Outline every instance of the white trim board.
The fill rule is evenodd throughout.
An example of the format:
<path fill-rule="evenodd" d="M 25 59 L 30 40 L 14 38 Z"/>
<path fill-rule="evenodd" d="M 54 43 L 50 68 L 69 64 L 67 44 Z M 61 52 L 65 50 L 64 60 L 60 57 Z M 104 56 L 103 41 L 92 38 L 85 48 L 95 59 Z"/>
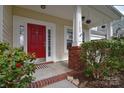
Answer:
<path fill-rule="evenodd" d="M 3 41 L 3 5 L 0 5 L 0 41 Z"/>

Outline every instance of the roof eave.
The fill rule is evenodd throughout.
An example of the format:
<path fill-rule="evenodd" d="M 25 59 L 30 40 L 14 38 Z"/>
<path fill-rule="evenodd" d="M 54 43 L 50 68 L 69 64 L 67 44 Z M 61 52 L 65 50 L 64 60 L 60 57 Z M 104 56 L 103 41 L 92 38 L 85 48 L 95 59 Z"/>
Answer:
<path fill-rule="evenodd" d="M 108 6 L 107 4 L 106 7 L 110 9 L 120 18 L 123 16 L 124 16 L 121 12 L 112 5 Z"/>

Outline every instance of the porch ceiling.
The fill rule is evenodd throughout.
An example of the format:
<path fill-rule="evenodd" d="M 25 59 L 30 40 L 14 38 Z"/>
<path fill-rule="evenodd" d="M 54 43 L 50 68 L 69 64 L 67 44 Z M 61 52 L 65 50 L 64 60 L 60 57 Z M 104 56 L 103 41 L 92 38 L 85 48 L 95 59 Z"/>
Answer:
<path fill-rule="evenodd" d="M 104 5 L 100 6 L 94 5 L 90 6 L 82 5 L 82 16 L 83 16 L 87 17 L 84 19 L 90 19 L 92 21 L 90 25 L 90 27 L 101 25 L 105 23 L 111 22 L 113 20 L 119 19 L 121 17 L 121 13 L 114 9 L 110 6 L 102 6 Z M 20 7 L 33 10 L 38 12 L 43 13 L 54 16 L 69 20 L 73 20 L 73 16 L 74 6 L 72 5 L 48 5 L 47 4 L 46 9 L 42 9 L 41 10 L 40 5 L 21 5 L 23 6 L 18 6 Z"/>

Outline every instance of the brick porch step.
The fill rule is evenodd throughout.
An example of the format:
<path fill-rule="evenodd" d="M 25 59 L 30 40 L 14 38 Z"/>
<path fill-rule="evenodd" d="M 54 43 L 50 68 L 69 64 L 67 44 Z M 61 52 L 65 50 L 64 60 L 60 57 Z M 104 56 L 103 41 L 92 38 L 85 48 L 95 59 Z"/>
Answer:
<path fill-rule="evenodd" d="M 47 64 L 51 64 L 55 62 L 51 61 L 50 62 L 46 62 L 38 64 L 35 64 L 36 68 L 36 70 L 41 69 L 48 68 Z"/>
<path fill-rule="evenodd" d="M 59 75 L 52 77 L 42 80 L 34 82 L 29 85 L 29 88 L 41 88 L 48 85 L 62 80 L 66 79 L 68 75 L 71 76 L 76 76 L 80 74 L 82 72 L 73 71 L 72 71 Z"/>

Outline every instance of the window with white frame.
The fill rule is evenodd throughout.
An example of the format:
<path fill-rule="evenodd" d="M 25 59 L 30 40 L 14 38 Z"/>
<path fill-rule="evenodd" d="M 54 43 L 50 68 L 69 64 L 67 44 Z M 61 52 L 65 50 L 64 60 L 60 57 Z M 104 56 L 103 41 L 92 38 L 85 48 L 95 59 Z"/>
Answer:
<path fill-rule="evenodd" d="M 64 29 L 64 51 L 67 52 L 68 52 L 68 49 L 72 46 L 73 38 L 73 31 L 71 27 L 67 26 L 65 26 Z"/>

